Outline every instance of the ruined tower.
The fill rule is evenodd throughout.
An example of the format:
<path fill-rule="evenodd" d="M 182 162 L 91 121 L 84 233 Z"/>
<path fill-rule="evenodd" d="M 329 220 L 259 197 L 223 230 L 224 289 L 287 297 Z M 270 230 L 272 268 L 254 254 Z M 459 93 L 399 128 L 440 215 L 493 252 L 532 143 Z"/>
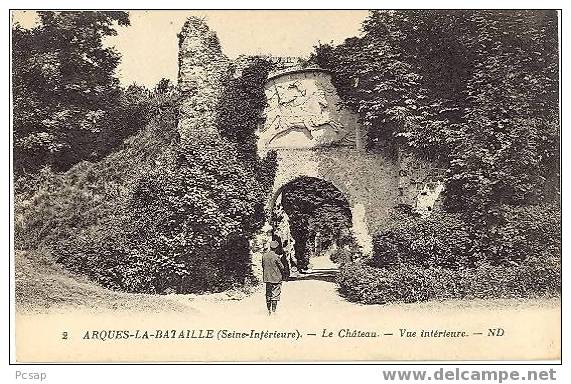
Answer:
<path fill-rule="evenodd" d="M 224 85 L 229 75 L 230 61 L 222 52 L 216 33 L 210 30 L 204 21 L 196 17 L 189 17 L 178 36 L 179 40 L 179 47 L 178 62 L 179 66 L 178 79 L 178 85 L 180 93 L 180 104 L 178 130 L 183 140 L 188 137 L 190 133 L 205 134 L 216 134 L 215 120 L 217 107 Z"/>

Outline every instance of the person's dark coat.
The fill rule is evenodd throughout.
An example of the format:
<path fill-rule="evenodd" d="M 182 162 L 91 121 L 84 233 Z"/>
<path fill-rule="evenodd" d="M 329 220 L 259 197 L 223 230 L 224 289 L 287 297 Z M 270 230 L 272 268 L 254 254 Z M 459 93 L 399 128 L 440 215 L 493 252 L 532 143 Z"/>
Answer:
<path fill-rule="evenodd" d="M 280 259 L 280 256 L 273 251 L 270 250 L 264 254 L 262 258 L 263 276 L 263 282 L 270 283 L 277 283 L 282 282 L 283 278 L 283 274 L 285 270 L 284 266 Z"/>

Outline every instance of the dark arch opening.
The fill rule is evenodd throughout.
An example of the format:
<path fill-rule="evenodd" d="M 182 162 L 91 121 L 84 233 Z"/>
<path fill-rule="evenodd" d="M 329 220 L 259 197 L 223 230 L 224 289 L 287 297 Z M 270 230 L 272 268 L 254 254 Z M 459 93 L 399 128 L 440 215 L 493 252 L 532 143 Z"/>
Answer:
<path fill-rule="evenodd" d="M 294 241 L 293 251 L 290 246 L 289 252 L 294 253 L 289 259 L 290 263 L 302 273 L 308 269 L 312 257 L 321 255 L 329 252 L 333 261 L 342 261 L 334 259 L 338 254 L 338 250 L 355 243 L 351 230 L 352 224 L 352 217 L 349 203 L 344 194 L 330 182 L 315 177 L 302 176 L 291 181 L 281 188 L 276 194 L 276 200 L 281 199 L 280 204 L 273 204 L 271 223 L 274 230 L 273 235 L 274 239 L 280 241 L 284 249 L 288 248 L 288 239 L 284 237 L 283 233 L 275 233 L 284 217 L 284 211 L 289 221 L 289 231 Z"/>

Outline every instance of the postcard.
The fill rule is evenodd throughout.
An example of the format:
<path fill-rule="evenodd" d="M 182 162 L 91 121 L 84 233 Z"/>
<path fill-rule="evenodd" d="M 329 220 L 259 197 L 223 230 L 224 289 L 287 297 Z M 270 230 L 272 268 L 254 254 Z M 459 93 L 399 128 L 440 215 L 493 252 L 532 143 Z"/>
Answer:
<path fill-rule="evenodd" d="M 561 357 L 561 198 L 559 17 L 557 10 L 398 10 L 11 10 L 11 121 L 15 304 L 16 361 L 25 363 L 288 362 L 558 361 Z"/>

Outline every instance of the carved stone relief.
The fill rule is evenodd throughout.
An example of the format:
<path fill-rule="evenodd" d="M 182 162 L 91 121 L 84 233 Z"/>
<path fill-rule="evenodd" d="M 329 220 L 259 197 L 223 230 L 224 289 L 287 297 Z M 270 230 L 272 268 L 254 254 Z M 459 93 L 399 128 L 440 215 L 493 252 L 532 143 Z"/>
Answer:
<path fill-rule="evenodd" d="M 355 117 L 341 106 L 339 99 L 327 73 L 311 71 L 307 73 L 299 72 L 282 75 L 269 81 L 266 90 L 267 104 L 265 125 L 259 129 L 259 149 L 279 149 L 312 148 L 336 145 L 351 145 L 354 141 L 354 131 L 357 126 Z"/>

